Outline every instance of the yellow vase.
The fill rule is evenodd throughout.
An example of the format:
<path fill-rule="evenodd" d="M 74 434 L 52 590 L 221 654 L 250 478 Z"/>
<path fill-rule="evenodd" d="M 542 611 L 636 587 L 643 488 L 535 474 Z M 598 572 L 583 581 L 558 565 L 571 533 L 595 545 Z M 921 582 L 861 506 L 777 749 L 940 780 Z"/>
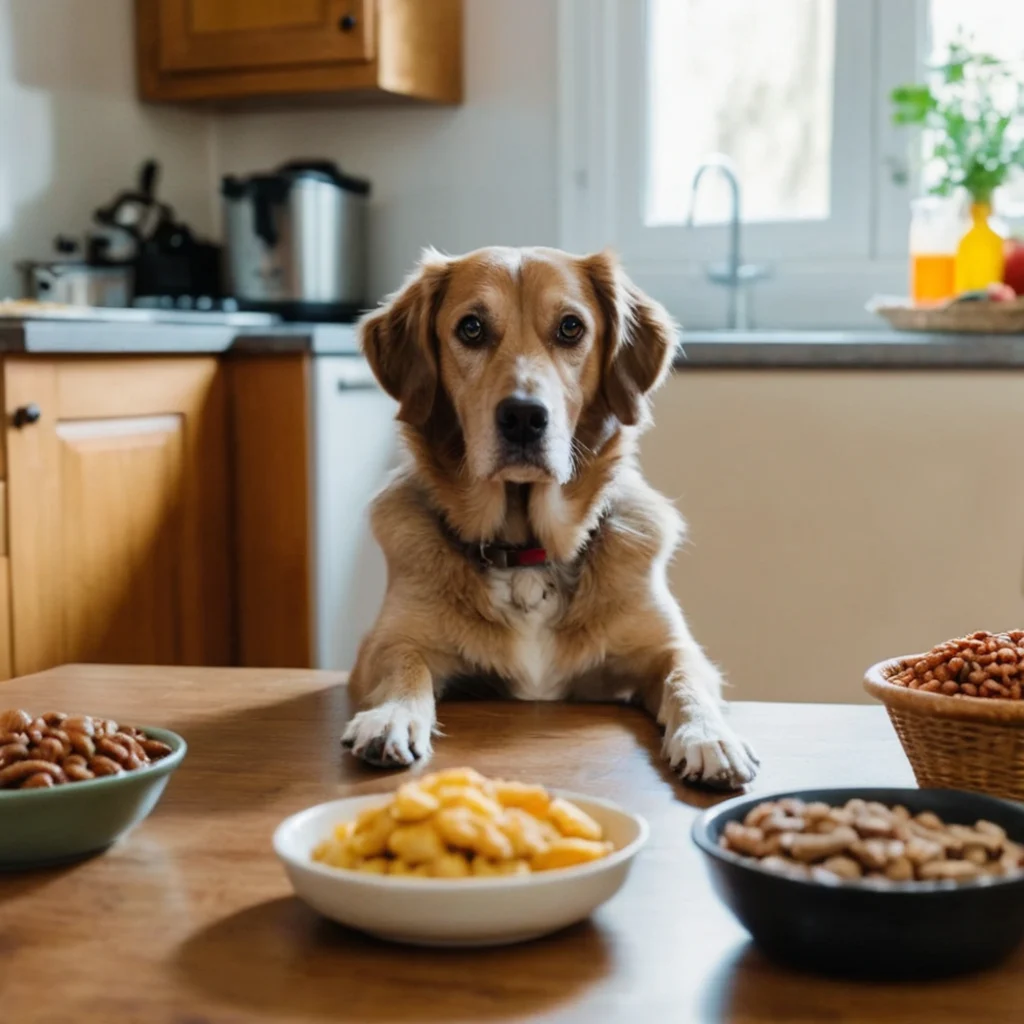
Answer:
<path fill-rule="evenodd" d="M 955 265 L 955 289 L 957 294 L 969 291 L 986 289 L 989 285 L 1002 281 L 1004 266 L 1004 240 L 990 225 L 991 207 L 989 203 L 975 202 L 970 209 L 972 225 L 961 240 L 957 249 Z"/>

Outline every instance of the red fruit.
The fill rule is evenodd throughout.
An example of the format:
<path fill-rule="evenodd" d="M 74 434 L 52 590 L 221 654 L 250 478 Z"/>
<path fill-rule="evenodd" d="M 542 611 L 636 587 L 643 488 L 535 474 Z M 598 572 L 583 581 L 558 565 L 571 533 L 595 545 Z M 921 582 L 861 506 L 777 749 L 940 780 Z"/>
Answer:
<path fill-rule="evenodd" d="M 1004 274 L 1003 279 L 1005 284 L 1012 288 L 1018 296 L 1024 296 L 1024 241 L 1018 240 L 1010 240 L 1006 246 Z"/>

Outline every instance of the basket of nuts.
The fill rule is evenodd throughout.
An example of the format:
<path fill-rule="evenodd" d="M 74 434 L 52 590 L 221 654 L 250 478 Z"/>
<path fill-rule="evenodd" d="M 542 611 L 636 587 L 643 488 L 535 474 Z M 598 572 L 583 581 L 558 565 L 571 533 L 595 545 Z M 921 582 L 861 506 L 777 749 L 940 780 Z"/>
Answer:
<path fill-rule="evenodd" d="M 993 633 L 981 631 L 940 644 L 925 654 L 902 657 L 877 664 L 867 671 L 864 688 L 885 705 L 920 787 L 967 789 L 1020 801 L 1024 799 L 1024 631 Z"/>

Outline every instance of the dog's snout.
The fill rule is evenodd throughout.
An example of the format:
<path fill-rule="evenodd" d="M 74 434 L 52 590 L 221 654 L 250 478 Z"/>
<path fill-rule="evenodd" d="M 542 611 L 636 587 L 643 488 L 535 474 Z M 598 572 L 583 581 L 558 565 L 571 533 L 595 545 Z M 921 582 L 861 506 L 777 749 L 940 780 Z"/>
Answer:
<path fill-rule="evenodd" d="M 496 413 L 497 423 L 500 434 L 509 443 L 527 445 L 539 441 L 544 434 L 548 424 L 548 410 L 542 402 L 534 398 L 524 397 L 508 397 L 499 403 Z"/>

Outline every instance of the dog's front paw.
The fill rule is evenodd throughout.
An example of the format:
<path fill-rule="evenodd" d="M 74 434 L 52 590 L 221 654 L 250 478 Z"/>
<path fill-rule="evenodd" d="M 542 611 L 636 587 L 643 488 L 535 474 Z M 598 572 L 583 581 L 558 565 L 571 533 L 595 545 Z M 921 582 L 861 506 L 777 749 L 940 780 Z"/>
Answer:
<path fill-rule="evenodd" d="M 342 736 L 342 744 L 356 756 L 373 765 L 381 767 L 400 767 L 428 757 L 431 752 L 431 721 L 415 708 L 401 702 L 392 701 L 359 713 L 349 722 Z"/>
<path fill-rule="evenodd" d="M 713 724 L 690 722 L 680 726 L 671 736 L 666 736 L 665 753 L 672 767 L 679 772 L 686 782 L 711 788 L 728 790 L 740 788 L 754 779 L 760 762 L 751 747 L 723 722 Z"/>

